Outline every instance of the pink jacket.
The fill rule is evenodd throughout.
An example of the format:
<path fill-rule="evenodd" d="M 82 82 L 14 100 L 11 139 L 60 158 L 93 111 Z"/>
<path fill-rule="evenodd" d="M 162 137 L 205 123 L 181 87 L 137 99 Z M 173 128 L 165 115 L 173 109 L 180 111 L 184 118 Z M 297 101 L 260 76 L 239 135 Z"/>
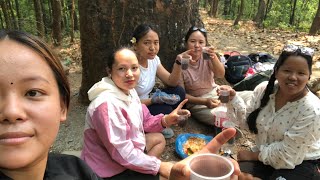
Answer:
<path fill-rule="evenodd" d="M 157 174 L 159 170 L 161 161 L 155 157 L 150 156 L 143 153 L 146 147 L 145 132 L 159 132 L 164 129 L 161 124 L 162 113 L 156 116 L 152 116 L 146 106 L 142 105 L 135 90 L 131 90 L 129 96 L 125 94 L 114 85 L 113 81 L 108 78 L 103 78 L 100 82 L 96 83 L 88 92 L 89 98 L 91 102 L 87 110 L 84 137 L 84 143 L 81 158 L 101 177 L 111 177 L 120 173 L 128 169 L 147 174 Z"/>

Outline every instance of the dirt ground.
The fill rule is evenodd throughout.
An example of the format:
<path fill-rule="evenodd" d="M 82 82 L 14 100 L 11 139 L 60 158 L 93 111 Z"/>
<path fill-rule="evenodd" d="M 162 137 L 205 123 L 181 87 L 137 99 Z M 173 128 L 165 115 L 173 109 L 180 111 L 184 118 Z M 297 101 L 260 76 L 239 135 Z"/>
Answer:
<path fill-rule="evenodd" d="M 244 22 L 237 28 L 232 27 L 232 21 L 224 21 L 207 17 L 203 11 L 202 13 L 202 18 L 208 33 L 209 43 L 216 48 L 217 52 L 221 53 L 227 51 L 231 51 L 235 50 L 245 54 L 252 52 L 267 52 L 276 56 L 279 54 L 284 44 L 292 42 L 296 42 L 313 47 L 318 51 L 319 44 L 320 36 L 308 36 L 304 33 L 291 33 L 278 30 L 266 30 L 256 29 L 251 22 Z M 71 57 L 69 68 L 70 68 L 68 77 L 71 83 L 71 103 L 67 121 L 61 125 L 57 139 L 51 150 L 55 152 L 72 151 L 80 151 L 82 146 L 82 141 L 85 115 L 87 107 L 81 104 L 77 101 L 79 88 L 81 84 L 81 61 L 79 43 L 70 47 L 69 50 L 60 50 L 62 56 L 66 55 Z M 177 127 L 173 127 L 175 135 L 172 139 L 167 139 L 165 152 L 163 154 L 161 159 L 165 161 L 176 161 L 180 159 L 175 152 L 175 138 L 181 133 L 198 133 L 208 135 L 213 135 L 213 129 L 212 127 L 201 124 L 190 118 L 187 124 L 184 128 Z M 246 132 L 244 138 L 237 141 L 236 150 L 243 148 L 248 148 L 248 141 L 253 142 L 253 136 Z M 319 69 L 315 68 L 313 77 L 320 77 L 320 73 Z M 317 53 L 314 59 L 319 61 L 319 51 Z M 220 84 L 226 82 L 223 80 L 216 83 Z"/>

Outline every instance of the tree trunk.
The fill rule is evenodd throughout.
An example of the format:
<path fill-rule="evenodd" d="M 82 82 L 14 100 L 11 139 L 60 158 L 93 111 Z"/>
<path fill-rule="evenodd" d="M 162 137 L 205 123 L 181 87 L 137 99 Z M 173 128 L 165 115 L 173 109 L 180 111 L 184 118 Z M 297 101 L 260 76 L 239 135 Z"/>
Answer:
<path fill-rule="evenodd" d="M 267 6 L 264 19 L 265 21 L 267 18 L 267 16 L 271 9 L 272 8 L 273 0 L 267 0 Z"/>
<path fill-rule="evenodd" d="M 53 22 L 52 17 L 52 2 L 51 1 L 53 0 L 48 0 L 48 21 L 50 24 L 51 25 L 47 26 L 51 28 L 52 31 L 52 20 Z"/>
<path fill-rule="evenodd" d="M 292 13 L 290 17 L 289 23 L 290 25 L 294 25 L 295 12 L 296 8 L 297 0 L 293 0 L 294 2 L 293 1 Z"/>
<path fill-rule="evenodd" d="M 7 0 L 7 4 L 10 11 L 11 21 L 14 28 L 14 29 L 18 29 L 18 24 L 16 18 L 14 14 L 14 10 L 12 6 L 12 4 L 10 0 Z"/>
<path fill-rule="evenodd" d="M 261 26 L 265 15 L 266 9 L 266 0 L 259 0 L 258 9 L 256 14 L 253 20 L 255 22 L 256 22 L 258 26 Z"/>
<path fill-rule="evenodd" d="M 230 15 L 231 0 L 224 0 L 224 4 L 223 15 L 226 16 Z"/>
<path fill-rule="evenodd" d="M 17 17 L 17 24 L 18 22 L 17 26 L 19 26 L 16 28 L 20 29 L 23 29 L 23 25 L 22 24 L 20 11 L 19 4 L 18 0 L 15 0 L 15 4 Z"/>
<path fill-rule="evenodd" d="M 218 8 L 218 4 L 219 0 L 212 0 L 210 12 L 210 14 L 208 14 L 212 17 L 216 17 L 217 15 Z"/>
<path fill-rule="evenodd" d="M 237 18 L 235 20 L 233 25 L 235 26 L 238 25 L 243 13 L 244 7 L 244 0 L 241 0 L 239 11 Z"/>
<path fill-rule="evenodd" d="M 54 43 L 55 46 L 57 46 L 61 45 L 62 40 L 61 23 L 61 4 L 60 0 L 52 0 L 52 31 Z"/>
<path fill-rule="evenodd" d="M 67 18 L 68 19 L 67 17 L 68 15 L 66 8 L 65 2 L 64 0 L 60 0 L 61 2 L 61 8 L 62 12 L 61 25 L 62 32 L 66 31 L 64 30 L 68 31 L 69 30 L 68 27 L 69 29 L 68 22 Z"/>
<path fill-rule="evenodd" d="M 320 0 L 319 0 L 317 12 L 314 18 L 313 22 L 309 31 L 310 36 L 311 35 L 315 35 L 320 28 Z"/>
<path fill-rule="evenodd" d="M 0 3 L 1 3 L 0 5 L 4 16 L 4 20 L 6 25 L 6 29 L 11 29 L 13 28 L 10 20 L 10 16 L 9 14 L 7 5 L 5 1 L 3 0 L 1 0 Z"/>
<path fill-rule="evenodd" d="M 77 12 L 75 9 L 74 14 L 74 29 L 75 31 L 79 30 L 79 22 Z"/>
<path fill-rule="evenodd" d="M 70 23 L 71 27 L 70 32 L 71 39 L 70 40 L 71 43 L 74 42 L 74 19 L 75 7 L 74 0 L 71 0 L 70 16 Z"/>
<path fill-rule="evenodd" d="M 42 12 L 43 20 L 44 31 L 44 35 L 47 35 L 48 33 L 48 28 L 49 26 L 48 19 L 45 6 L 45 2 L 44 0 L 40 0 L 40 4 Z"/>
<path fill-rule="evenodd" d="M 185 0 L 168 1 L 154 0 L 156 1 L 144 0 L 135 1 L 129 0 L 114 1 L 98 0 L 79 0 L 80 28 L 80 32 L 82 59 L 82 82 L 79 95 L 79 100 L 84 103 L 88 103 L 87 94 L 88 89 L 95 83 L 105 76 L 105 69 L 108 57 L 110 56 L 114 49 L 124 45 L 129 45 L 132 33 L 135 27 L 141 23 L 150 23 L 154 25 L 159 33 L 160 41 L 160 50 L 159 55 L 165 68 L 169 70 L 173 64 L 175 57 L 182 50 L 183 38 L 189 27 L 192 25 L 202 26 L 203 24 L 200 19 L 198 9 L 198 1 L 183 1 Z"/>
<path fill-rule="evenodd" d="M 45 34 L 45 32 L 43 22 L 43 15 L 41 7 L 41 3 L 40 0 L 33 0 L 34 4 L 34 7 L 36 19 L 37 33 L 39 37 L 43 38 Z"/>
<path fill-rule="evenodd" d="M 0 25 L 1 29 L 4 29 L 4 24 L 2 16 L 2 9 L 0 7 Z"/>

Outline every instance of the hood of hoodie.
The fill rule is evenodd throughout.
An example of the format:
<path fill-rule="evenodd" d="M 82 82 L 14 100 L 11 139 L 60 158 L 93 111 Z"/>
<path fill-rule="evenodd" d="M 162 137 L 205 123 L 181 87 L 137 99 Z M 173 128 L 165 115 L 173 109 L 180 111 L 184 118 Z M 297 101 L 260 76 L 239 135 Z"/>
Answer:
<path fill-rule="evenodd" d="M 117 87 L 111 79 L 107 77 L 104 78 L 102 78 L 102 80 L 96 83 L 91 87 L 87 93 L 88 93 L 89 100 L 92 101 L 97 98 L 100 94 L 105 93 L 110 93 L 111 96 L 112 94 L 117 98 L 124 101 L 129 101 L 130 99 L 131 98 L 127 95 Z M 132 90 L 129 91 L 130 95 Z"/>

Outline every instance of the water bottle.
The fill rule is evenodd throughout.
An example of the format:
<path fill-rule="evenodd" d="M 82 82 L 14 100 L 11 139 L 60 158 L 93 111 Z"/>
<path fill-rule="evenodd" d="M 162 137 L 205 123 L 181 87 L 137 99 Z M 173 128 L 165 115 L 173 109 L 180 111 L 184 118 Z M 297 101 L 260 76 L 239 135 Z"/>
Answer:
<path fill-rule="evenodd" d="M 228 128 L 235 127 L 235 124 L 231 121 L 227 115 L 227 104 L 229 101 L 229 91 L 220 90 L 220 98 L 219 96 L 220 101 L 220 105 L 211 111 L 215 118 L 215 126 L 222 130 Z M 225 156 L 228 156 L 232 154 L 234 146 L 234 141 L 235 141 L 234 137 L 231 139 L 226 143 L 221 146 L 220 153 L 221 154 Z"/>

